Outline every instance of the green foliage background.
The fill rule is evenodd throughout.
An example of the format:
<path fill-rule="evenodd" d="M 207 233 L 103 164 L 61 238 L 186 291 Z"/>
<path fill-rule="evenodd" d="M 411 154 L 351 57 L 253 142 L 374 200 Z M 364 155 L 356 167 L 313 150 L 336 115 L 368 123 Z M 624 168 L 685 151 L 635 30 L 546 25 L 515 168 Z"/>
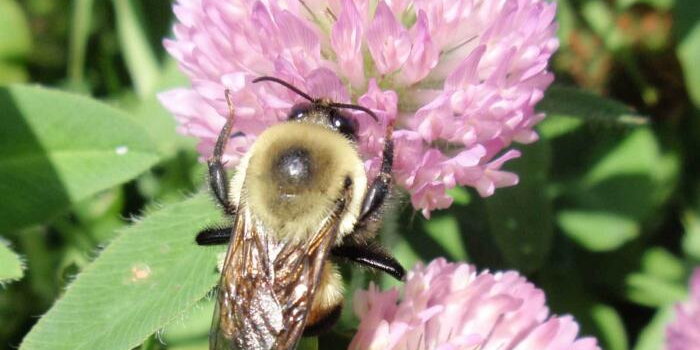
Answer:
<path fill-rule="evenodd" d="M 222 219 L 205 191 L 205 172 L 191 141 L 176 134 L 174 120 L 155 100 L 156 91 L 188 84 L 160 45 L 173 20 L 169 0 L 0 0 L 0 348 L 41 349 L 206 349 L 213 302 L 206 296 L 217 280 L 216 257 L 225 247 L 200 248 L 192 240 L 197 231 Z M 542 140 L 529 146 L 518 146 L 525 155 L 508 166 L 521 176 L 521 183 L 482 200 L 472 189 L 454 189 L 455 205 L 425 220 L 400 198 L 389 212 L 381 237 L 406 267 L 441 256 L 456 261 L 468 261 L 484 269 L 516 269 L 546 291 L 553 312 L 573 314 L 581 324 L 583 334 L 597 336 L 604 350 L 652 350 L 661 348 L 665 323 L 673 316 L 672 305 L 687 295 L 687 278 L 700 259 L 700 67 L 700 7 L 695 0 L 558 0 L 561 48 L 551 64 L 558 78 L 538 108 L 549 115 L 538 127 Z M 304 341 L 301 348 L 344 349 L 357 323 L 350 304 L 352 291 L 374 280 L 384 287 L 396 285 L 390 279 L 351 267 L 342 269 L 348 286 L 346 311 L 332 333 Z"/>

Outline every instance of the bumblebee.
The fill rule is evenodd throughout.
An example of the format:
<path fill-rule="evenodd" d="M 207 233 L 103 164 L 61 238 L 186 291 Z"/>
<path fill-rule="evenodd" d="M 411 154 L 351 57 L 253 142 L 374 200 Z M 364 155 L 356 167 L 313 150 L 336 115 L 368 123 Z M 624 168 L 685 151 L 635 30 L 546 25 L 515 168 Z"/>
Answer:
<path fill-rule="evenodd" d="M 218 137 L 212 157 L 208 161 L 209 183 L 214 196 L 228 216 L 232 217 L 232 227 L 205 229 L 196 236 L 198 245 L 229 244 L 221 275 L 210 337 L 210 350 L 281 350 L 294 349 L 302 335 L 317 335 L 332 326 L 340 316 L 343 300 L 343 283 L 334 261 L 340 259 L 385 272 L 402 281 L 404 268 L 373 239 L 380 227 L 382 207 L 390 190 L 393 157 L 392 124 L 387 127 L 380 172 L 370 183 L 367 178 L 361 158 L 356 148 L 357 122 L 340 110 L 359 109 L 377 121 L 377 117 L 371 110 L 357 105 L 337 103 L 327 99 L 315 99 L 286 82 L 275 77 L 258 77 L 252 83 L 269 82 L 283 85 L 309 101 L 292 107 L 286 121 L 273 126 L 263 132 L 242 159 L 230 183 L 222 162 L 225 145 L 232 135 L 235 113 L 227 90 L 226 97 L 229 107 L 229 116 Z"/>

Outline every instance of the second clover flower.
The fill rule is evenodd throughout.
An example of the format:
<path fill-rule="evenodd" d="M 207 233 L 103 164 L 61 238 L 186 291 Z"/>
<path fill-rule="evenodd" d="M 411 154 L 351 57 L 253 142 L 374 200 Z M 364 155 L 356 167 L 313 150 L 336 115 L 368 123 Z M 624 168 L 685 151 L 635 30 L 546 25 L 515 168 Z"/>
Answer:
<path fill-rule="evenodd" d="M 514 271 L 491 273 L 487 271 L 478 273 L 474 266 L 461 263 L 449 263 L 440 257 L 426 266 L 418 265 L 408 273 L 400 302 L 398 290 L 393 289 L 382 293 L 372 285 L 369 290 L 356 292 L 354 302 L 355 311 L 360 319 L 359 329 L 349 346 L 350 350 L 582 350 L 600 350 L 594 337 L 578 338 L 579 326 L 571 316 L 558 316 L 550 315 L 543 292 Z"/>

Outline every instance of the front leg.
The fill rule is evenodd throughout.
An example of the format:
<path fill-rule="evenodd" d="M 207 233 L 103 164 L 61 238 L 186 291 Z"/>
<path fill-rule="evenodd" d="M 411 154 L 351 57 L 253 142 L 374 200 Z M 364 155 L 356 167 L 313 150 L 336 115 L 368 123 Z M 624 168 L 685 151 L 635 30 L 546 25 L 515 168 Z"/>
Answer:
<path fill-rule="evenodd" d="M 374 215 L 382 207 L 391 187 L 394 150 L 394 146 L 392 138 L 393 128 L 393 122 L 390 122 L 386 131 L 384 148 L 382 154 L 382 160 L 380 172 L 369 187 L 362 204 L 358 222 L 358 226 L 363 226 L 367 220 L 371 220 Z"/>
<path fill-rule="evenodd" d="M 225 92 L 226 100 L 228 105 L 229 113 L 227 120 L 217 139 L 213 154 L 207 161 L 209 173 L 209 185 L 216 199 L 220 203 L 227 214 L 234 216 L 236 212 L 236 208 L 234 204 L 230 202 L 229 187 L 229 180 L 222 159 L 227 144 L 231 136 L 234 117 L 234 111 L 232 103 L 230 99 L 230 92 L 227 88 Z"/>
<path fill-rule="evenodd" d="M 230 202 L 229 187 L 229 179 L 222 160 L 226 145 L 231 136 L 234 117 L 234 111 L 232 103 L 230 99 L 230 93 L 228 89 L 225 92 L 226 100 L 228 105 L 229 113 L 226 123 L 219 134 L 217 140 L 212 156 L 208 159 L 209 185 L 215 197 L 228 215 L 235 216 L 237 209 L 235 205 Z M 232 227 L 226 227 L 222 228 L 207 228 L 196 235 L 196 243 L 199 245 L 212 245 L 225 244 L 229 242 L 232 231 Z"/>
<path fill-rule="evenodd" d="M 377 243 L 361 244 L 345 244 L 332 248 L 331 252 L 332 256 L 343 258 L 355 263 L 374 269 L 382 271 L 390 275 L 400 281 L 404 279 L 405 270 L 399 262 L 395 258 L 385 251 L 386 250 Z"/>
<path fill-rule="evenodd" d="M 387 128 L 380 172 L 368 189 L 362 204 L 359 218 L 352 233 L 347 236 L 343 244 L 332 249 L 331 254 L 371 268 L 385 272 L 398 280 L 402 280 L 406 272 L 401 264 L 382 247 L 378 243 L 368 241 L 375 236 L 381 225 L 379 212 L 380 212 L 391 188 L 393 159 L 393 143 L 392 138 L 393 122 Z"/>
<path fill-rule="evenodd" d="M 196 237 L 196 243 L 199 245 L 214 245 L 227 244 L 229 243 L 233 228 L 231 227 L 220 227 L 218 228 L 208 228 L 201 231 Z"/>

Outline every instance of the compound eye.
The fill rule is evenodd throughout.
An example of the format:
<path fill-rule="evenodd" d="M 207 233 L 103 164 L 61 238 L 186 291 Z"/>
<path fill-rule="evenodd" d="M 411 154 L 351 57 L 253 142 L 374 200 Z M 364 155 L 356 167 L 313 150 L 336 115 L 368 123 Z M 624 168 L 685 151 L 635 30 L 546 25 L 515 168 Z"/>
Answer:
<path fill-rule="evenodd" d="M 345 116 L 337 112 L 333 112 L 331 115 L 330 122 L 333 128 L 348 138 L 352 140 L 356 139 L 357 124 L 355 120 Z"/>
<path fill-rule="evenodd" d="M 288 115 L 288 120 L 300 120 L 304 118 L 311 108 L 311 104 L 309 103 L 298 103 L 293 106 L 290 111 Z"/>

